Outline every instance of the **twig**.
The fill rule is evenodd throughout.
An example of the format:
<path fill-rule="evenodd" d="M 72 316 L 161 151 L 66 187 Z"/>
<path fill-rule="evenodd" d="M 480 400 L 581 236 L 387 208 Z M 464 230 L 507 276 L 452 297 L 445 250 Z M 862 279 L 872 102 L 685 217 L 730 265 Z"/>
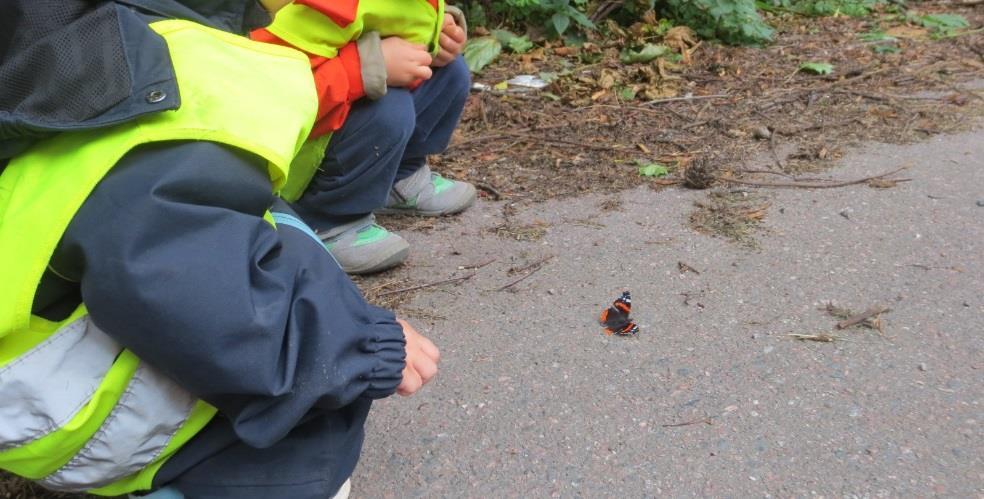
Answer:
<path fill-rule="evenodd" d="M 477 189 L 487 193 L 491 196 L 493 200 L 497 201 L 502 199 L 502 194 L 497 190 L 489 184 L 481 182 L 477 182 L 474 184 Z"/>
<path fill-rule="evenodd" d="M 774 132 L 770 134 L 769 141 L 769 148 L 772 155 L 776 163 L 780 170 L 785 170 L 786 168 L 784 164 L 778 154 L 776 150 L 775 144 L 777 133 Z"/>
<path fill-rule="evenodd" d="M 773 171 L 774 170 L 754 169 L 740 169 L 735 171 L 735 173 L 750 174 L 768 174 L 781 176 L 789 178 L 793 178 L 793 176 L 786 173 Z"/>
<path fill-rule="evenodd" d="M 466 280 L 475 276 L 477 274 L 473 273 L 465 276 L 447 279 L 406 288 L 379 293 L 377 297 L 387 296 L 393 294 L 402 293 L 435 286 Z"/>
<path fill-rule="evenodd" d="M 679 427 L 692 425 L 702 423 L 712 425 L 712 418 L 708 417 L 701 418 L 681 423 L 662 424 L 661 427 Z"/>
<path fill-rule="evenodd" d="M 398 283 L 404 280 L 402 279 L 396 279 L 391 281 L 381 284 L 369 289 L 365 294 L 369 295 L 375 292 L 386 288 L 390 286 Z"/>
<path fill-rule="evenodd" d="M 645 102 L 643 105 L 655 105 L 673 102 L 688 101 L 731 97 L 731 94 L 716 94 L 712 95 L 678 97 L 673 98 L 657 99 Z"/>
<path fill-rule="evenodd" d="M 698 127 L 706 125 L 712 123 L 713 120 L 703 120 L 705 121 L 700 121 L 691 123 L 680 128 L 682 130 L 687 130 Z"/>
<path fill-rule="evenodd" d="M 715 179 L 724 182 L 761 187 L 780 187 L 803 188 L 834 188 L 847 186 L 864 183 L 875 179 L 879 179 L 899 172 L 908 167 L 902 167 L 889 172 L 877 175 L 849 181 L 840 181 L 828 183 L 785 182 L 760 182 L 737 179 L 729 176 L 724 177 L 716 175 Z"/>
<path fill-rule="evenodd" d="M 787 334 L 786 336 L 794 339 L 804 341 L 827 342 L 832 342 L 843 339 L 837 336 L 822 334 L 798 334 L 794 333 L 792 334 Z"/>
<path fill-rule="evenodd" d="M 791 136 L 809 131 L 828 128 L 844 126 L 856 122 L 861 122 L 857 117 L 833 123 L 826 123 L 822 122 L 794 129 L 787 130 L 781 129 L 776 129 L 772 135 L 779 134 Z"/>
<path fill-rule="evenodd" d="M 516 137 L 521 139 L 570 145 L 597 150 L 614 151 L 625 150 L 625 147 L 614 145 L 588 144 L 580 142 L 525 134 L 513 132 L 503 132 L 504 135 Z"/>
<path fill-rule="evenodd" d="M 544 258 L 519 270 L 521 272 L 530 269 L 530 271 L 519 278 L 514 280 L 499 288 L 495 291 L 502 291 L 511 287 L 526 279 L 538 271 L 542 269 L 545 263 L 554 257 L 554 254 Z"/>
<path fill-rule="evenodd" d="M 681 261 L 678 261 L 678 268 L 681 273 L 688 272 L 686 271 L 692 272 L 695 274 L 700 275 L 699 271 L 693 267 Z"/>
<path fill-rule="evenodd" d="M 502 291 L 511 287 L 526 279 L 541 269 L 542 269 L 542 266 L 537 267 L 528 273 L 517 279 L 497 289 L 497 291 Z"/>
<path fill-rule="evenodd" d="M 555 255 L 549 255 L 537 261 L 518 269 L 510 269 L 510 273 L 518 273 L 526 271 L 543 264 L 555 257 Z"/>
<path fill-rule="evenodd" d="M 599 5 L 593 14 L 591 14 L 590 19 L 595 24 L 604 19 L 615 10 L 621 7 L 624 2 L 620 0 L 609 0 Z"/>
<path fill-rule="evenodd" d="M 865 311 L 847 318 L 835 324 L 837 329 L 845 329 L 863 322 L 867 319 L 889 311 L 891 310 L 887 307 L 881 306 L 875 306 Z"/>
<path fill-rule="evenodd" d="M 501 139 L 506 137 L 506 135 L 499 133 L 495 133 L 476 137 L 464 140 L 450 145 L 448 148 L 449 149 L 461 147 L 470 144 L 490 140 L 494 140 Z"/>
<path fill-rule="evenodd" d="M 477 264 L 472 264 L 459 267 L 459 270 L 475 270 L 480 269 L 498 260 L 497 258 L 493 258 L 483 263 Z"/>

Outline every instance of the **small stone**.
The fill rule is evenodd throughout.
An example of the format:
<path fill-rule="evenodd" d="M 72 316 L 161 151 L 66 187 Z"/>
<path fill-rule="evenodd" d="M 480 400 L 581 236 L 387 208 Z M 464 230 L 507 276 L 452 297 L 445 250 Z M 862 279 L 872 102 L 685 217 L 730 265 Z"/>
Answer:
<path fill-rule="evenodd" d="M 760 139 L 762 140 L 771 138 L 772 132 L 768 127 L 764 126 L 757 126 L 752 130 L 752 134 L 756 139 Z"/>
<path fill-rule="evenodd" d="M 918 365 L 918 369 L 921 371 L 927 371 L 927 367 L 926 363 L 919 363 Z"/>
<path fill-rule="evenodd" d="M 555 295 L 556 294 L 556 290 L 554 289 L 548 289 L 547 292 L 547 294 L 551 295 Z"/>
<path fill-rule="evenodd" d="M 753 333 L 751 336 L 752 339 L 757 339 L 761 336 L 757 333 Z"/>

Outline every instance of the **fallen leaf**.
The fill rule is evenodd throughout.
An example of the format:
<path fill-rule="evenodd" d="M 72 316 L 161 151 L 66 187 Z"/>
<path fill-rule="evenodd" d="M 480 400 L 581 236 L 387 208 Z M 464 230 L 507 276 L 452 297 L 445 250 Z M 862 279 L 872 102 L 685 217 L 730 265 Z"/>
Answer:
<path fill-rule="evenodd" d="M 928 36 L 928 30 L 922 28 L 911 26 L 906 26 L 895 26 L 884 31 L 886 35 L 898 38 L 920 39 Z"/>

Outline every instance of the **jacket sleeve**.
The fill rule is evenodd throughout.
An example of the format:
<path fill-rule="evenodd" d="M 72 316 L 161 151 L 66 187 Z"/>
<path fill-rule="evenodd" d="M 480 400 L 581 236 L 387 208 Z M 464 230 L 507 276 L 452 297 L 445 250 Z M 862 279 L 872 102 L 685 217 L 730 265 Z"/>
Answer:
<path fill-rule="evenodd" d="M 319 103 L 316 122 L 309 137 L 314 138 L 333 132 L 341 128 L 354 102 L 365 96 L 376 100 L 386 94 L 386 72 L 378 32 L 369 32 L 364 34 L 357 40 L 340 47 L 336 57 L 328 58 L 308 53 L 316 87 Z M 251 33 L 251 38 L 258 41 L 297 48 L 266 30 L 260 29 Z"/>
<path fill-rule="evenodd" d="M 60 274 L 80 280 L 82 296 L 95 323 L 127 348 L 218 409 L 231 420 L 238 436 L 252 446 L 265 447 L 279 440 L 313 408 L 338 409 L 360 397 L 379 398 L 392 394 L 401 380 L 405 354 L 403 332 L 391 312 L 369 305 L 317 239 L 282 205 L 273 210 L 277 228 L 263 217 L 274 201 L 264 161 L 246 152 L 207 142 L 175 142 L 142 146 L 128 153 L 96 188 L 72 221 L 52 262 Z"/>

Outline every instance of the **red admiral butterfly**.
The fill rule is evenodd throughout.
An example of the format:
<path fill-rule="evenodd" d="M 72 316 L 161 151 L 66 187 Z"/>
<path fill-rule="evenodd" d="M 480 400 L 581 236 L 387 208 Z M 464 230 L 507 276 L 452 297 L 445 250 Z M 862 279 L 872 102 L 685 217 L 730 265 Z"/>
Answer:
<path fill-rule="evenodd" d="M 599 321 L 605 328 L 605 332 L 609 335 L 614 334 L 620 336 L 633 336 L 638 333 L 640 327 L 630 320 L 629 316 L 631 309 L 631 299 L 629 291 L 625 291 L 619 298 L 614 301 L 613 305 L 602 312 Z"/>

